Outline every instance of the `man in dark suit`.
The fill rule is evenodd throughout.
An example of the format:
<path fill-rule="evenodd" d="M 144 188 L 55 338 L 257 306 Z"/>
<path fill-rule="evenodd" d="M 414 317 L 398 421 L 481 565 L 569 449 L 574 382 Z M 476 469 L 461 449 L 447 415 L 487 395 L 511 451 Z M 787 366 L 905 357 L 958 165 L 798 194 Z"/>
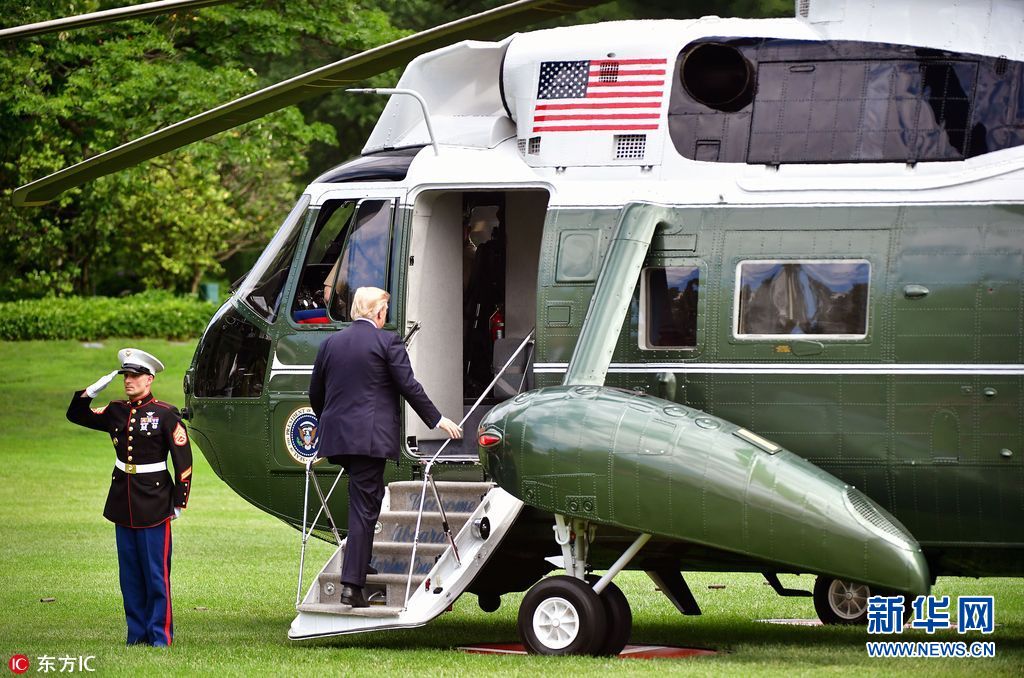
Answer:
<path fill-rule="evenodd" d="M 352 303 L 353 324 L 322 342 L 316 357 L 310 383 L 310 404 L 319 421 L 320 455 L 345 468 L 349 476 L 348 536 L 343 560 L 341 602 L 356 607 L 368 606 L 362 591 L 370 561 L 374 528 L 380 512 L 384 491 L 383 475 L 387 459 L 398 460 L 400 456 L 399 427 L 399 395 L 405 398 L 428 427 L 441 429 L 452 438 L 461 438 L 463 432 L 456 423 L 440 414 L 415 378 L 404 343 L 396 333 L 382 330 L 387 315 L 389 294 L 380 288 L 363 287 L 356 290 Z"/>

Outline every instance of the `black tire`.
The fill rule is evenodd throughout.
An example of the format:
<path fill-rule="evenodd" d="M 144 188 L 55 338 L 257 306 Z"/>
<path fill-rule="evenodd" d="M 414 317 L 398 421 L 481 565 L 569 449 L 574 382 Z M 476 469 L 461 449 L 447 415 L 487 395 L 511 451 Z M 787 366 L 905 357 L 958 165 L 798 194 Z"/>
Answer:
<path fill-rule="evenodd" d="M 531 588 L 524 598 L 518 613 L 518 626 L 520 637 L 528 652 L 543 655 L 592 655 L 600 652 L 605 641 L 607 628 L 604 605 L 599 597 L 587 583 L 569 576 L 561 575 L 543 579 Z"/>
<path fill-rule="evenodd" d="M 819 575 L 816 580 L 813 592 L 814 607 L 818 617 L 825 625 L 867 625 L 868 598 L 873 594 L 869 585 Z"/>
<path fill-rule="evenodd" d="M 627 599 L 619 587 L 612 582 L 609 583 L 599 596 L 604 608 L 607 624 L 607 628 L 601 648 L 596 654 L 611 656 L 618 656 L 628 643 L 631 634 L 632 622 L 631 608 Z M 592 587 L 600 578 L 594 575 L 587 575 L 587 581 Z"/>

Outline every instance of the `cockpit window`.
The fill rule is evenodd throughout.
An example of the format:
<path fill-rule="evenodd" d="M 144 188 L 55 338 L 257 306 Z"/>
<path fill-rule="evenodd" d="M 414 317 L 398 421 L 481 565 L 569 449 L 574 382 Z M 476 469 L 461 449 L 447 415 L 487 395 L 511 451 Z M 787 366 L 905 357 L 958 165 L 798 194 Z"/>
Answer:
<path fill-rule="evenodd" d="M 351 320 L 350 314 L 351 302 L 356 289 L 365 286 L 372 286 L 387 290 L 393 204 L 389 201 L 379 200 L 368 200 L 360 203 L 351 227 L 348 231 L 342 251 L 327 278 L 330 314 L 332 319 L 346 321 Z"/>
<path fill-rule="evenodd" d="M 813 335 L 817 338 L 855 339 L 867 335 L 870 264 L 863 260 L 799 261 L 741 261 L 738 271 L 735 335 L 741 338 L 760 338 L 799 335 Z"/>
<path fill-rule="evenodd" d="M 278 310 L 282 293 L 294 255 L 301 231 L 302 217 L 310 201 L 310 195 L 303 195 L 288 215 L 272 240 L 238 290 L 237 297 L 269 322 L 273 322 Z"/>
<path fill-rule="evenodd" d="M 368 199 L 363 201 L 345 200 L 327 201 L 320 210 L 306 257 L 292 311 L 293 320 L 301 324 L 320 324 L 335 321 L 350 322 L 350 303 L 357 287 L 371 286 L 387 289 L 389 278 L 391 231 L 394 206 L 392 200 Z"/>

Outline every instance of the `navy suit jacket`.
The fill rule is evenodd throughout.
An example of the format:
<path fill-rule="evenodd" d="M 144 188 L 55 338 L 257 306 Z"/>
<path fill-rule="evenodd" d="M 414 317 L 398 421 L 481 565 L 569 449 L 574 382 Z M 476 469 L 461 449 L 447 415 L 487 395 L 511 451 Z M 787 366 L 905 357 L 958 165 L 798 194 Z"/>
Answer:
<path fill-rule="evenodd" d="M 443 418 L 415 378 L 404 343 L 395 333 L 379 329 L 371 323 L 358 319 L 347 328 L 331 336 L 320 345 L 313 369 L 310 386 L 310 404 L 319 421 L 318 435 L 320 440 L 318 456 L 361 455 L 378 458 L 398 459 L 400 455 L 399 395 L 405 398 L 424 422 L 433 429 Z"/>

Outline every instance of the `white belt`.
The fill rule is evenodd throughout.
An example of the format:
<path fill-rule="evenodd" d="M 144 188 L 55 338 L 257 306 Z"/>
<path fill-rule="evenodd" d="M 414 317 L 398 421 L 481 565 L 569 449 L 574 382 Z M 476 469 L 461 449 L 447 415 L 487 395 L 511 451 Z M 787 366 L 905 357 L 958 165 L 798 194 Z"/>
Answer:
<path fill-rule="evenodd" d="M 145 464 L 126 464 L 119 460 L 115 460 L 115 467 L 126 473 L 131 474 L 159 472 L 167 470 L 167 464 L 164 462 Z"/>

